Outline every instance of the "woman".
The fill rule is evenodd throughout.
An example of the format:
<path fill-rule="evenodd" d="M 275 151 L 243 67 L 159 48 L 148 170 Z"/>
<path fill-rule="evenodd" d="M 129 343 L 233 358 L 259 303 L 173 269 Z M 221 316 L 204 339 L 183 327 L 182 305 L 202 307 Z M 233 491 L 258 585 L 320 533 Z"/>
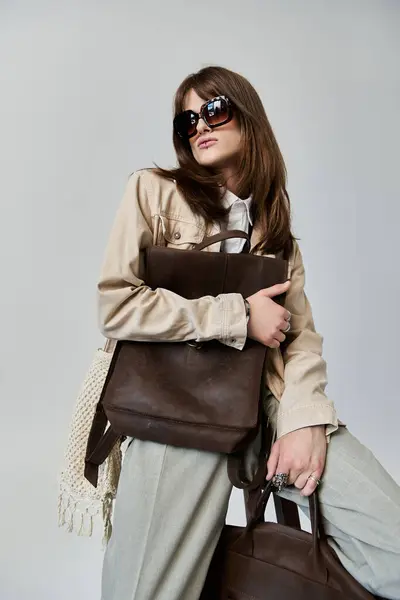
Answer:
<path fill-rule="evenodd" d="M 333 404 L 325 395 L 326 373 L 321 337 L 315 332 L 311 309 L 304 292 L 304 270 L 301 253 L 290 229 L 290 212 L 283 159 L 260 99 L 253 87 L 241 76 L 223 68 L 210 67 L 188 77 L 178 89 L 175 100 L 174 143 L 180 167 L 174 170 L 145 170 L 132 174 L 112 231 L 99 284 L 99 312 L 103 332 L 107 338 L 146 341 L 218 340 L 241 351 L 248 336 L 271 348 L 266 384 L 272 407 L 276 407 L 277 439 L 268 462 L 268 478 L 281 479 L 282 495 L 303 506 L 320 481 L 322 509 L 330 541 L 346 569 L 370 591 L 386 598 L 400 599 L 400 489 L 371 454 L 344 427 L 339 428 Z M 118 490 L 113 532 L 104 560 L 102 600 L 194 600 L 198 598 L 224 521 L 231 489 L 226 467 L 227 456 L 133 440 L 127 451 Z M 186 250 L 223 227 L 251 232 L 252 252 L 273 255 L 283 252 L 289 259 L 291 269 L 290 282 L 260 291 L 245 301 L 238 293 L 187 300 L 165 289 L 150 290 L 143 281 L 140 251 L 154 243 Z M 244 241 L 231 239 L 221 245 L 215 244 L 210 251 L 241 252 Z M 287 292 L 284 309 L 274 302 L 275 295 Z"/>

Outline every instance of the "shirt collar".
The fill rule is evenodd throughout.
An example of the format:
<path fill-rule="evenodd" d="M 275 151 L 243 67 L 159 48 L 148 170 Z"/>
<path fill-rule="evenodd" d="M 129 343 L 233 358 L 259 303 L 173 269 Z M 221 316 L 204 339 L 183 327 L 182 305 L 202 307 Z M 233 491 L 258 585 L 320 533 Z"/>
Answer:
<path fill-rule="evenodd" d="M 252 195 L 245 199 L 241 199 L 232 192 L 230 190 L 226 190 L 223 197 L 223 204 L 225 208 L 231 208 L 235 204 L 244 204 L 251 227 L 253 225 L 253 220 L 251 215 L 251 211 Z"/>

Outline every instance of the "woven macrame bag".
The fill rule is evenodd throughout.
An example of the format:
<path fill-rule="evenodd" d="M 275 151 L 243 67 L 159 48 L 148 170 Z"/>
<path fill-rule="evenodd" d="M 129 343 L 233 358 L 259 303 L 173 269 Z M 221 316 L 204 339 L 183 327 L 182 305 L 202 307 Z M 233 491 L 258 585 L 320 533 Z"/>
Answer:
<path fill-rule="evenodd" d="M 114 352 L 98 349 L 80 390 L 75 406 L 66 449 L 63 468 L 60 475 L 59 482 L 58 514 L 60 527 L 65 526 L 69 532 L 73 532 L 83 536 L 91 536 L 93 532 L 94 521 L 98 518 L 103 520 L 103 539 L 105 543 L 110 539 L 112 526 L 111 524 L 113 504 L 116 494 L 121 467 L 122 455 L 120 443 L 116 444 L 106 461 L 100 466 L 98 484 L 95 489 L 84 477 L 86 446 L 96 407 L 100 397 Z"/>

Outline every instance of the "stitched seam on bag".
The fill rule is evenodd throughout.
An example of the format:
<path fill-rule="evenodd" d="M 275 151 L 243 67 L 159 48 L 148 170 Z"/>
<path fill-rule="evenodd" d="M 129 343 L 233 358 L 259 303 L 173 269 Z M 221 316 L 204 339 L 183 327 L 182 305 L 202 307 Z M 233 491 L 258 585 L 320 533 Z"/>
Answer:
<path fill-rule="evenodd" d="M 252 595 L 250 595 L 245 592 L 239 590 L 239 589 L 232 586 L 229 586 L 228 589 L 228 595 L 230 591 L 239 594 L 242 596 L 244 596 L 250 600 L 259 600 L 258 598 Z M 228 596 L 228 600 L 233 600 L 229 595 Z"/>
<path fill-rule="evenodd" d="M 222 429 L 228 431 L 236 431 L 240 432 L 249 430 L 249 427 L 234 427 L 219 425 L 192 423 L 185 421 L 180 420 L 167 417 L 161 417 L 145 413 L 138 412 L 131 409 L 117 408 L 111 407 L 104 405 L 105 409 L 111 412 L 116 413 L 129 413 L 139 417 L 146 418 L 150 418 L 156 420 L 160 420 L 177 423 L 193 426 L 212 429 Z M 255 427 L 257 423 L 255 423 L 254 426 Z"/>
<path fill-rule="evenodd" d="M 251 557 L 246 557 L 254 561 L 255 560 L 263 564 L 267 564 L 273 567 L 295 575 L 296 576 L 300 577 L 305 580 L 328 589 L 332 589 L 324 583 L 319 582 L 314 579 L 307 577 L 302 573 L 297 572 L 280 565 L 277 565 L 266 560 L 262 560 L 253 556 Z M 231 552 L 239 556 L 244 556 L 236 551 L 232 550 Z M 230 586 L 228 587 L 233 590 L 236 589 Z M 236 591 L 241 593 L 245 592 L 240 592 L 237 588 Z M 294 539 L 290 536 L 286 536 L 292 539 Z"/>

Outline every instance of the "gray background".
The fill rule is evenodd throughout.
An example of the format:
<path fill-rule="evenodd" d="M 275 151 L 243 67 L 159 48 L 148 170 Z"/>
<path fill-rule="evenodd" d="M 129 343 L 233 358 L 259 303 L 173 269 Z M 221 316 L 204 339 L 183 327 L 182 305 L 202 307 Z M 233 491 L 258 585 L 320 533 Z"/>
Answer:
<path fill-rule="evenodd" d="M 0 597 L 9 600 L 98 600 L 102 554 L 100 540 L 77 538 L 56 528 L 57 479 L 75 395 L 101 337 L 96 330 L 95 288 L 106 239 L 129 172 L 156 162 L 163 166 L 175 163 L 170 135 L 172 95 L 183 77 L 207 63 L 221 64 L 245 74 L 260 92 L 287 162 L 296 234 L 300 237 L 308 275 L 307 286 L 318 328 L 324 335 L 330 378 L 329 392 L 339 412 L 355 434 L 368 443 L 396 479 L 400 481 L 398 430 L 400 417 L 398 382 L 399 286 L 398 268 L 400 93 L 400 1 L 373 1 L 219 0 L 151 2 L 27 2 L 1 0 L 0 5 L 0 75 L 1 323 L 0 390 L 2 407 Z M 240 494 L 234 494 L 229 513 L 229 522 L 244 522 Z"/>

